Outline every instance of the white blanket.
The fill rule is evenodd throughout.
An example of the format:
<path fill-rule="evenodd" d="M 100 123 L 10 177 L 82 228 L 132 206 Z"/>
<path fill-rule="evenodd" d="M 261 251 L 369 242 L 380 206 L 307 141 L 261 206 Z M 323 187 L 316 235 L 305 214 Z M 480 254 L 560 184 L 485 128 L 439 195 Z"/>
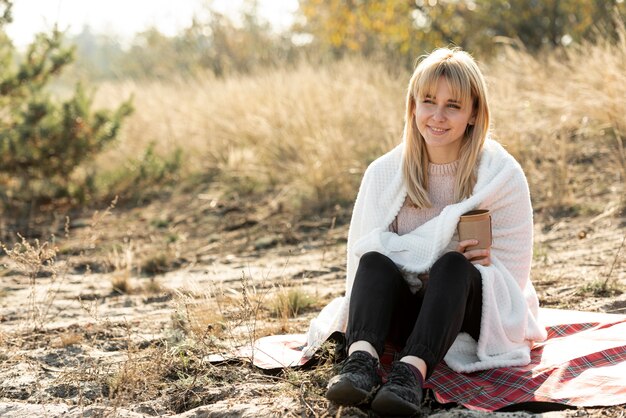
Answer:
<path fill-rule="evenodd" d="M 403 143 L 372 163 L 365 172 L 355 203 L 348 236 L 347 257 L 346 296 L 334 299 L 311 323 L 307 335 L 308 353 L 312 353 L 335 331 L 345 332 L 348 316 L 349 296 L 360 256 L 369 251 L 377 251 L 389 257 L 397 264 L 412 272 L 426 272 L 445 251 L 454 234 L 460 215 L 477 207 L 491 210 L 493 237 L 490 266 L 476 265 L 482 275 L 482 315 L 480 336 L 478 342 L 464 332 L 459 335 L 445 357 L 446 363 L 456 372 L 469 372 L 491 368 L 524 365 L 530 363 L 530 347 L 533 341 L 543 341 L 546 337 L 545 329 L 538 320 L 538 301 L 535 290 L 529 279 L 532 255 L 533 236 L 532 211 L 528 186 L 520 165 L 495 141 L 487 139 L 480 157 L 476 184 L 471 197 L 444 208 L 439 215 L 411 232 L 401 236 L 389 231 L 388 227 L 402 206 L 407 193 L 401 170 Z"/>

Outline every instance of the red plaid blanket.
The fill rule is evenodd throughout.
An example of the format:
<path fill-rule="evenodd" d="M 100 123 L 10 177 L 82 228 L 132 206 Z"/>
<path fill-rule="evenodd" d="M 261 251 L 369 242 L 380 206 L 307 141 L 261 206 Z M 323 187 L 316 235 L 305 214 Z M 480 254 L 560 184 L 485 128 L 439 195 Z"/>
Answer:
<path fill-rule="evenodd" d="M 437 367 L 427 384 L 433 391 L 437 400 L 441 403 L 453 402 L 474 410 L 493 411 L 515 404 L 529 402 L 549 402 L 577 406 L 605 406 L 626 403 L 626 319 L 611 324 L 601 323 L 563 324 L 548 327 L 549 338 L 546 342 L 536 345 L 531 352 L 531 363 L 523 367 L 500 368 L 467 374 L 455 373 L 444 364 Z"/>
<path fill-rule="evenodd" d="M 426 387 L 432 389 L 438 402 L 459 404 L 473 410 L 495 411 L 511 405 L 530 402 L 547 402 L 578 406 L 606 406 L 626 403 L 626 315 L 618 315 L 543 309 L 542 318 L 548 329 L 548 341 L 535 345 L 531 352 L 531 364 L 521 367 L 498 368 L 467 374 L 454 372 L 444 363 L 440 364 L 426 383 Z M 251 356 L 255 365 L 267 369 L 303 365 L 308 359 L 301 356 L 305 338 L 302 334 L 265 337 L 257 341 L 254 350 L 241 351 L 238 355 Z M 393 357 L 393 353 L 387 352 L 380 361 L 388 364 Z"/>

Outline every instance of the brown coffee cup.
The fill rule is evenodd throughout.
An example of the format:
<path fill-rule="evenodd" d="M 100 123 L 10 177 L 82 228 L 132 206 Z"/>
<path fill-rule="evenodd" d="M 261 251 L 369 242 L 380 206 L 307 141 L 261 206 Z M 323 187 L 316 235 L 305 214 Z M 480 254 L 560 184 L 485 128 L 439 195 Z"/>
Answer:
<path fill-rule="evenodd" d="M 461 241 L 472 239 L 478 240 L 478 244 L 476 245 L 466 247 L 465 251 L 476 249 L 487 249 L 491 248 L 492 242 L 492 235 L 491 216 L 488 209 L 476 209 L 461 215 L 457 228 L 460 242 Z M 477 260 L 485 257 L 477 257 L 471 260 Z"/>

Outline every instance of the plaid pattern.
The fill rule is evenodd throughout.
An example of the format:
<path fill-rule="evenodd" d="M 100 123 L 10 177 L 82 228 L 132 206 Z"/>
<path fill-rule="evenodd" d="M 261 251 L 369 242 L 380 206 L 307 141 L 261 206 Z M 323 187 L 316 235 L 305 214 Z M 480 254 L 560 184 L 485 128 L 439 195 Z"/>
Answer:
<path fill-rule="evenodd" d="M 497 368 L 468 374 L 455 373 L 442 362 L 425 385 L 434 391 L 437 401 L 441 403 L 453 402 L 477 411 L 495 411 L 510 405 L 527 402 L 547 402 L 578 406 L 606 406 L 626 403 L 626 319 L 613 323 L 596 324 L 590 323 L 557 325 L 548 327 L 548 340 L 532 348 L 530 365 L 520 367 Z"/>
<path fill-rule="evenodd" d="M 438 402 L 459 404 L 469 409 L 481 411 L 495 411 L 511 405 L 529 402 L 547 402 L 578 406 L 606 406 L 626 404 L 626 316 L 559 310 L 543 310 L 542 318 L 548 326 L 548 340 L 534 346 L 531 352 L 531 362 L 528 366 L 500 368 L 465 374 L 452 371 L 445 363 L 440 363 L 424 386 L 432 389 Z M 305 334 L 266 336 L 256 341 L 254 349 L 240 350 L 235 357 L 251 358 L 254 364 L 260 368 L 271 369 L 306 365 L 310 359 L 302 356 L 306 338 Z M 382 367 L 388 371 L 392 361 L 399 357 L 398 347 L 386 346 L 385 354 L 381 357 Z"/>

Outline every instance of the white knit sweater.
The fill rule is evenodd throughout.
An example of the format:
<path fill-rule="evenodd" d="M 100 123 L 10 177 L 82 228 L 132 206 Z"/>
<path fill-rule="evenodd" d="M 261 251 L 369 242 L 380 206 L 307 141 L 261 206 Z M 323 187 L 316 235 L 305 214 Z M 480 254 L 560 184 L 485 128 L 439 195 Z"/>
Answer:
<path fill-rule="evenodd" d="M 491 250 L 491 266 L 476 265 L 482 276 L 482 312 L 480 337 L 477 342 L 467 333 L 460 333 L 443 360 L 454 370 L 462 373 L 498 367 L 526 365 L 530 362 L 530 347 L 533 341 L 543 341 L 547 333 L 538 320 L 538 301 L 535 290 L 529 278 L 531 264 L 533 239 L 532 213 L 528 185 L 520 165 L 495 141 L 487 139 L 480 156 L 476 184 L 471 196 L 458 203 L 446 206 L 439 215 L 405 235 L 397 235 L 387 229 L 399 211 L 407 194 L 401 171 L 403 143 L 372 163 L 365 172 L 355 203 L 347 242 L 347 263 L 346 296 L 335 299 L 311 322 L 307 337 L 308 342 L 307 353 L 311 354 L 335 331 L 345 332 L 348 316 L 349 297 L 360 256 L 368 251 L 377 251 L 389 257 L 397 264 L 416 273 L 426 272 L 443 253 L 453 236 L 461 214 L 476 208 L 489 208 L 492 216 L 493 244 Z"/>

